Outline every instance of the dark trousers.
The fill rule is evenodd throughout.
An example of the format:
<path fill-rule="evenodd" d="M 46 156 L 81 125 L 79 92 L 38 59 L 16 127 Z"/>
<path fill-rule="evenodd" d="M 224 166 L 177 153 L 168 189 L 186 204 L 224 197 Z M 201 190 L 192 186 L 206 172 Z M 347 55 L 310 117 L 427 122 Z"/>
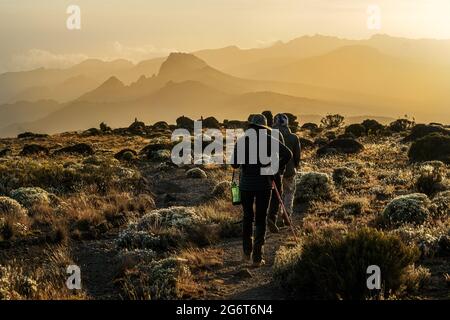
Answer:
<path fill-rule="evenodd" d="M 245 254 L 249 255 L 253 252 L 253 261 L 257 262 L 261 261 L 262 257 L 266 231 L 266 219 L 271 196 L 271 190 L 255 191 L 245 191 L 241 190 L 241 201 L 243 208 L 244 215 L 243 220 L 243 250 Z M 255 231 L 254 240 L 252 243 L 253 227 L 253 222 L 255 222 Z"/>
<path fill-rule="evenodd" d="M 273 189 L 273 193 L 272 197 L 270 201 L 270 205 L 268 215 L 268 219 L 276 223 L 279 209 L 280 205 L 280 202 L 274 190 Z M 273 178 L 274 181 L 280 195 L 280 197 L 282 197 L 283 191 L 282 178 L 283 177 L 279 175 L 275 175 Z"/>

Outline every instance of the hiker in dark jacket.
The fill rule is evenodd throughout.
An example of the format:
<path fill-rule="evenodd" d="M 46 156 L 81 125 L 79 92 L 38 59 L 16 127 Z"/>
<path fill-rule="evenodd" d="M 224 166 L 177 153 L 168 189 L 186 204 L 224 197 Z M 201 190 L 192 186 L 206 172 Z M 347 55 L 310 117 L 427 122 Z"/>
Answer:
<path fill-rule="evenodd" d="M 240 183 L 241 201 L 244 215 L 243 220 L 243 258 L 244 262 L 248 262 L 252 256 L 254 266 L 257 267 L 264 264 L 263 255 L 263 249 L 265 241 L 267 213 L 272 191 L 272 185 L 273 175 L 277 173 L 278 169 L 284 167 L 288 162 L 292 156 L 288 148 L 277 139 L 272 137 L 271 130 L 267 125 L 266 118 L 261 114 L 249 116 L 249 127 L 246 131 L 246 134 L 237 141 L 234 148 L 232 167 L 236 169 L 240 167 Z M 278 164 L 277 168 L 273 171 L 263 171 L 270 168 L 273 163 L 265 163 L 265 159 L 261 158 L 260 150 L 261 146 L 266 146 L 265 141 L 267 141 L 267 151 L 263 153 Z M 252 241 L 253 227 L 255 221 L 255 230 L 254 241 Z M 256 141 L 251 139 L 252 135 L 249 133 L 255 133 Z M 271 147 L 276 145 L 278 148 L 278 152 Z"/>
<path fill-rule="evenodd" d="M 292 214 L 293 208 L 293 204 L 296 186 L 296 181 L 295 181 L 297 170 L 299 166 L 301 157 L 301 146 L 297 135 L 293 134 L 289 128 L 288 117 L 284 114 L 280 113 L 275 116 L 273 128 L 279 130 L 284 139 L 283 138 L 285 144 L 290 150 L 292 152 L 293 156 L 287 164 L 285 170 L 279 175 L 275 177 L 275 183 L 281 195 L 283 203 L 289 216 Z M 268 224 L 270 231 L 275 233 L 278 232 L 277 221 L 277 217 L 280 204 L 278 198 L 272 197 L 269 211 Z M 289 220 L 283 214 L 283 224 L 288 225 L 290 224 Z"/>

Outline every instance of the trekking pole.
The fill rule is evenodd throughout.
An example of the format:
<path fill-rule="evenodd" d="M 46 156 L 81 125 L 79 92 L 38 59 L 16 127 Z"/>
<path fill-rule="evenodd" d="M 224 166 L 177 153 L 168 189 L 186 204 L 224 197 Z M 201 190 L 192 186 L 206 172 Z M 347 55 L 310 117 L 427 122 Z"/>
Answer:
<path fill-rule="evenodd" d="M 278 199 L 281 205 L 282 211 L 285 217 L 289 223 L 296 243 L 300 242 L 299 241 L 296 233 L 291 219 L 288 214 L 283 201 L 282 200 L 276 184 L 274 180 L 272 184 Z"/>

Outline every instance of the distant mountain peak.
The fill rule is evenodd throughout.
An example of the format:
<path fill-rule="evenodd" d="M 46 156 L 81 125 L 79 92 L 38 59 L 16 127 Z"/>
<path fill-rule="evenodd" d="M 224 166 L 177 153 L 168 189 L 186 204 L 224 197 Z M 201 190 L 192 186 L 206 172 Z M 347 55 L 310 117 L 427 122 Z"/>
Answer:
<path fill-rule="evenodd" d="M 123 81 L 122 83 L 116 76 L 112 76 L 102 84 L 101 87 L 106 88 L 111 88 L 124 87 Z"/>
<path fill-rule="evenodd" d="M 208 66 L 206 62 L 191 54 L 185 53 L 171 53 L 164 63 L 162 64 L 159 72 L 159 76 L 170 76 L 185 72 L 193 71 L 204 68 Z"/>

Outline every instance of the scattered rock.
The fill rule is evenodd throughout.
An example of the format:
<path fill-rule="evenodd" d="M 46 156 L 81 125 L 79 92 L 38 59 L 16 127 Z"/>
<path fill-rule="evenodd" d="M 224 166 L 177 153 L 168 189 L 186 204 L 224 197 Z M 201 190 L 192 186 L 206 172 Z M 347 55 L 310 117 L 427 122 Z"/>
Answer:
<path fill-rule="evenodd" d="M 22 133 L 17 136 L 19 139 L 28 138 L 43 138 L 48 137 L 48 134 L 38 134 L 30 132 L 24 132 L 26 133 Z"/>
<path fill-rule="evenodd" d="M 163 121 L 158 121 L 160 122 L 156 122 L 152 127 L 152 129 L 157 130 L 170 130 L 170 128 L 167 122 Z"/>
<path fill-rule="evenodd" d="M 301 147 L 306 149 L 307 148 L 312 148 L 314 146 L 314 142 L 308 139 L 301 137 L 300 136 L 299 140 Z"/>
<path fill-rule="evenodd" d="M 333 181 L 337 184 L 341 184 L 349 180 L 356 178 L 358 174 L 357 173 L 356 171 L 350 168 L 344 167 L 340 167 L 333 170 L 333 175 L 332 173 Z"/>
<path fill-rule="evenodd" d="M 226 129 L 245 129 L 247 125 L 247 123 L 246 121 L 234 120 L 224 120 L 223 124 Z"/>
<path fill-rule="evenodd" d="M 177 127 L 180 128 L 191 130 L 194 128 L 194 120 L 191 119 L 187 117 L 183 116 L 176 119 L 176 121 Z"/>
<path fill-rule="evenodd" d="M 12 150 L 10 148 L 7 148 L 0 150 L 0 158 L 3 157 L 10 156 L 12 154 Z"/>
<path fill-rule="evenodd" d="M 337 139 L 330 142 L 326 145 L 320 148 L 316 153 L 320 156 L 336 152 L 340 153 L 351 154 L 357 153 L 362 151 L 363 149 L 364 151 L 364 146 L 362 144 L 355 140 L 351 139 Z"/>
<path fill-rule="evenodd" d="M 361 124 L 365 129 L 365 133 L 369 135 L 372 134 L 376 134 L 383 130 L 384 128 L 384 126 L 377 121 L 372 119 L 365 119 Z"/>
<path fill-rule="evenodd" d="M 450 130 L 444 128 L 440 126 L 434 125 L 417 124 L 412 128 L 411 133 L 410 135 L 406 136 L 403 140 L 403 142 L 408 142 L 415 141 L 424 137 L 432 133 L 438 133 L 445 136 L 450 136 Z"/>
<path fill-rule="evenodd" d="M 137 156 L 137 152 L 131 149 L 123 149 L 114 155 L 114 158 L 121 161 L 131 161 Z"/>
<path fill-rule="evenodd" d="M 172 144 L 170 143 L 152 143 L 154 144 L 150 144 L 143 148 L 139 153 L 145 156 L 145 157 L 150 160 L 155 158 L 155 153 L 162 150 L 166 150 L 170 153 L 171 148 L 172 150 Z"/>
<path fill-rule="evenodd" d="M 34 144 L 28 144 L 30 145 L 25 145 L 20 153 L 20 156 L 24 156 L 41 155 L 49 155 L 49 153 L 50 153 L 48 148 L 40 145 Z"/>
<path fill-rule="evenodd" d="M 213 196 L 211 197 L 220 198 L 224 198 L 230 195 L 231 191 L 231 182 L 229 181 L 221 181 L 215 186 L 211 194 Z"/>
<path fill-rule="evenodd" d="M 199 179 L 203 179 L 207 178 L 207 175 L 204 170 L 203 170 L 199 168 L 191 168 L 193 169 L 189 169 L 186 173 L 186 175 L 188 178 Z"/>
<path fill-rule="evenodd" d="M 102 135 L 103 133 L 100 129 L 96 128 L 91 128 L 82 132 L 81 135 L 85 137 L 98 136 Z"/>
<path fill-rule="evenodd" d="M 248 268 L 243 268 L 245 269 L 241 269 L 234 274 L 234 277 L 241 279 L 249 279 L 254 277 Z"/>
<path fill-rule="evenodd" d="M 207 128 L 220 129 L 220 122 L 214 117 L 207 117 L 207 118 L 203 120 L 202 125 L 203 128 Z"/>
<path fill-rule="evenodd" d="M 313 123 L 306 123 L 302 125 L 301 128 L 304 129 L 311 131 L 315 131 L 319 128 L 317 124 Z"/>
<path fill-rule="evenodd" d="M 349 135 L 351 135 L 357 138 L 365 135 L 366 131 L 366 128 L 361 124 L 352 124 L 348 126 L 347 126 L 345 130 L 345 133 Z"/>
<path fill-rule="evenodd" d="M 56 155 L 63 154 L 77 154 L 86 156 L 93 155 L 94 151 L 92 147 L 88 144 L 84 143 L 81 143 L 66 147 L 56 150 L 54 154 Z"/>
<path fill-rule="evenodd" d="M 314 145 L 319 146 L 317 147 L 322 147 L 326 145 L 327 145 L 328 141 L 328 139 L 321 137 L 319 137 L 314 140 Z"/>
<path fill-rule="evenodd" d="M 146 133 L 146 127 L 144 122 L 141 122 L 136 120 L 136 121 L 131 124 L 128 128 L 127 131 L 135 135 L 145 135 Z"/>
<path fill-rule="evenodd" d="M 408 156 L 411 162 L 415 162 L 436 160 L 441 161 L 447 164 L 450 164 L 450 135 L 444 135 L 437 133 L 433 133 L 413 142 L 408 152 Z"/>

